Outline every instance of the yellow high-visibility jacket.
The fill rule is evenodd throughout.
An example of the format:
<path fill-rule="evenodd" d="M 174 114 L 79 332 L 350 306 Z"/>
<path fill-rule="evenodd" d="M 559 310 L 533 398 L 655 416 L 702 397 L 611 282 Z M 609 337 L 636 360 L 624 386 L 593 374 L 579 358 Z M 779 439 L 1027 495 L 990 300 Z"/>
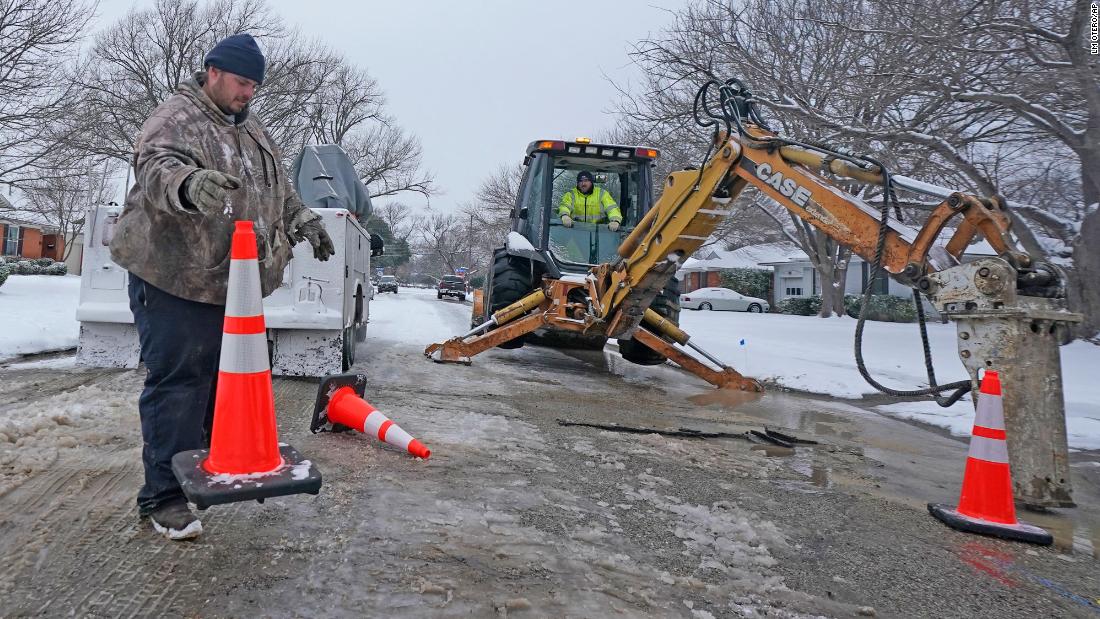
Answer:
<path fill-rule="evenodd" d="M 609 193 L 598 187 L 593 187 L 592 192 L 586 195 L 582 193 L 575 187 L 562 196 L 558 209 L 558 216 L 568 215 L 576 221 L 595 223 L 604 223 L 608 221 L 622 222 L 621 211 Z"/>

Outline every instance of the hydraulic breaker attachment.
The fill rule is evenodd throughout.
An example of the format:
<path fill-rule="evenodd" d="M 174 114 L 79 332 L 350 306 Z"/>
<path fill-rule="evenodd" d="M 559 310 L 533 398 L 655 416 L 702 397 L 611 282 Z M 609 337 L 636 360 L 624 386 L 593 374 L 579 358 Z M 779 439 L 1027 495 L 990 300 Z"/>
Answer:
<path fill-rule="evenodd" d="M 633 337 L 655 351 L 663 355 L 684 369 L 718 387 L 754 392 L 763 392 L 763 387 L 755 379 L 745 377 L 700 347 L 690 341 L 690 335 L 667 319 L 651 309 L 647 309 L 643 318 L 643 325 L 636 330 Z M 701 362 L 661 337 L 665 336 L 674 342 L 691 348 L 719 367 L 717 370 Z"/>
<path fill-rule="evenodd" d="M 1066 311 L 1062 298 L 1043 298 L 1018 294 L 1020 277 L 1017 269 L 1003 258 L 985 258 L 928 275 L 920 282 L 939 311 L 951 318 L 957 326 L 959 356 L 971 379 L 974 394 L 978 393 L 980 370 L 997 370 L 1000 376 L 1008 452 L 1015 499 L 1027 505 L 1046 507 L 1073 507 L 1059 344 L 1066 331 L 1082 319 L 1082 315 Z"/>
<path fill-rule="evenodd" d="M 545 292 L 540 288 L 512 304 L 497 311 L 489 320 L 466 333 L 441 343 L 430 344 L 424 351 L 425 356 L 437 362 L 471 363 L 471 358 L 483 351 L 538 329 L 545 322 L 542 311 L 524 317 L 524 315 L 543 304 L 546 300 Z M 481 335 L 476 335 L 494 327 L 498 328 Z"/>

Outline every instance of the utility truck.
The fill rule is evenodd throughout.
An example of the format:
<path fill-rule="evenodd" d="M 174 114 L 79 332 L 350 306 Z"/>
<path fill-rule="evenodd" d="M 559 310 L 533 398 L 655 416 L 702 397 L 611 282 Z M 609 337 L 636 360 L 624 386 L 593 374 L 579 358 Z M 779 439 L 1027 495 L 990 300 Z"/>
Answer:
<path fill-rule="evenodd" d="M 319 377 L 344 372 L 356 362 L 357 346 L 365 341 L 369 319 L 369 303 L 374 294 L 370 279 L 371 257 L 383 253 L 382 239 L 362 227 L 372 211 L 368 193 L 353 173 L 346 154 L 335 144 L 308 147 L 295 162 L 294 183 L 305 204 L 320 215 L 335 247 L 335 254 L 325 262 L 316 260 L 308 243 L 298 243 L 283 276 L 282 285 L 263 301 L 272 370 L 275 375 Z M 81 322 L 77 359 L 79 364 L 96 367 L 137 368 L 140 355 L 137 332 L 127 293 L 128 273 L 111 260 L 109 247 L 122 206 L 102 205 L 89 208 L 86 217 L 82 273 L 77 319 Z"/>

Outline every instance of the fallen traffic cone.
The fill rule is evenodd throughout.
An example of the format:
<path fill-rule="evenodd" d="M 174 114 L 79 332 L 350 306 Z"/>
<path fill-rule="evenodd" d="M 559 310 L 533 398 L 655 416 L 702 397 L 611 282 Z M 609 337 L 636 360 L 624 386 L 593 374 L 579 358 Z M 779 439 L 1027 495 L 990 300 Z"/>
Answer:
<path fill-rule="evenodd" d="M 349 374 L 326 377 L 319 387 L 310 429 L 314 433 L 327 429 L 334 431 L 342 431 L 350 429 L 376 436 L 380 440 L 408 451 L 413 456 L 425 459 L 430 457 L 431 451 L 364 399 L 366 376 L 359 374 Z"/>
<path fill-rule="evenodd" d="M 1043 529 L 1017 521 L 1013 498 L 1000 383 L 998 373 L 987 369 L 983 376 L 977 402 L 975 419 L 958 507 L 954 509 L 944 505 L 928 504 L 930 513 L 950 527 L 962 531 L 994 536 L 1006 539 L 1048 545 L 1053 542 L 1053 537 Z"/>
<path fill-rule="evenodd" d="M 291 447 L 278 443 L 272 382 L 263 312 L 256 238 L 251 221 L 237 221 L 232 239 L 231 258 L 211 443 L 211 448 L 177 453 L 172 460 L 172 468 L 187 498 L 201 509 L 216 504 L 302 493 L 318 494 L 321 484 L 320 472 Z"/>

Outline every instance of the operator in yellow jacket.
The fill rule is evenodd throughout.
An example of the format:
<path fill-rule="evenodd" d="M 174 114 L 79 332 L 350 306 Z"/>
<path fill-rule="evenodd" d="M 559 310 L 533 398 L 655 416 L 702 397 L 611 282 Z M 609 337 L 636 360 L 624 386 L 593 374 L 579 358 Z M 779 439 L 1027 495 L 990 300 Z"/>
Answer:
<path fill-rule="evenodd" d="M 610 231 L 617 231 L 621 225 L 622 217 L 620 209 L 610 194 L 605 190 L 594 186 L 594 179 L 592 173 L 586 170 L 578 173 L 577 178 L 577 186 L 563 195 L 558 208 L 558 212 L 565 227 L 572 227 L 574 221 L 597 223 L 607 223 Z"/>

